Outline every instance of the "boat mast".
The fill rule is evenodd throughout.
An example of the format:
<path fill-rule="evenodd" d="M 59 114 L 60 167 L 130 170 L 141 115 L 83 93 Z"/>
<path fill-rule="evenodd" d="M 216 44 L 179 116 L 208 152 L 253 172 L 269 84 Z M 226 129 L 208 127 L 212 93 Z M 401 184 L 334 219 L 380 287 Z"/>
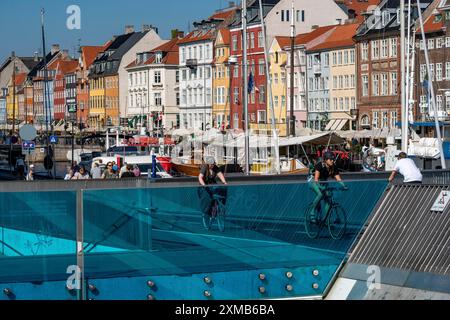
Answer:
<path fill-rule="evenodd" d="M 405 106 L 407 111 L 405 114 L 405 118 L 407 125 L 408 123 L 407 129 L 409 126 L 409 113 L 410 101 L 409 96 L 410 98 L 410 92 L 412 92 L 412 87 L 410 82 L 411 76 L 410 71 L 411 73 L 411 62 L 412 64 L 411 50 L 412 50 L 410 41 L 411 33 L 411 0 L 408 0 L 407 18 L 407 22 L 406 49 L 405 60 L 406 58 L 406 66 L 405 89 Z M 408 152 L 409 139 L 407 137 L 406 142 L 406 148 L 403 152 Z"/>
<path fill-rule="evenodd" d="M 245 168 L 244 172 L 248 177 L 250 174 L 250 165 L 249 160 L 250 156 L 249 139 L 249 133 L 248 110 L 248 81 L 247 58 L 247 0 L 242 0 L 242 23 L 243 31 L 242 29 L 243 57 L 243 103 L 244 107 L 243 114 L 245 122 L 244 126 L 245 138 Z"/>
<path fill-rule="evenodd" d="M 424 50 L 426 62 L 427 72 L 429 76 L 428 85 L 428 92 L 431 93 L 431 102 L 434 111 L 435 125 L 437 136 L 440 153 L 441 165 L 442 169 L 446 169 L 445 157 L 444 155 L 441 135 L 438 118 L 438 112 L 436 104 L 435 95 L 431 75 L 429 56 L 424 29 L 424 25 L 422 16 L 420 0 L 417 0 L 418 13 L 419 17 L 421 33 L 422 38 L 424 45 Z"/>
<path fill-rule="evenodd" d="M 263 40 L 263 44 L 265 57 L 265 67 L 268 83 L 267 81 L 268 86 L 269 96 L 269 101 L 268 101 L 271 114 L 272 136 L 273 134 L 275 153 L 275 162 L 276 170 L 277 174 L 281 174 L 281 170 L 280 163 L 278 133 L 276 127 L 276 123 L 274 107 L 273 99 L 272 84 L 272 80 L 270 75 L 269 64 L 269 57 L 267 49 L 266 38 L 266 32 L 263 11 L 262 0 L 259 0 L 260 13 L 261 19 L 261 23 L 264 42 Z"/>
<path fill-rule="evenodd" d="M 402 139 L 402 151 L 407 153 L 408 143 L 408 127 L 407 123 L 408 121 L 408 117 L 406 103 L 406 88 L 405 77 L 406 79 L 405 70 L 405 5 L 404 0 L 400 0 L 400 36 L 401 42 L 400 46 L 401 70 L 401 121 L 402 125 L 401 129 L 402 135 L 401 133 Z"/>
<path fill-rule="evenodd" d="M 295 136 L 295 127 L 294 104 L 294 65 L 295 61 L 294 57 L 295 37 L 295 14 L 294 1 L 292 1 L 292 5 L 291 26 L 291 57 L 290 62 L 291 66 L 290 71 L 291 75 L 290 80 L 290 115 L 289 120 L 290 120 L 288 132 L 288 136 Z"/>

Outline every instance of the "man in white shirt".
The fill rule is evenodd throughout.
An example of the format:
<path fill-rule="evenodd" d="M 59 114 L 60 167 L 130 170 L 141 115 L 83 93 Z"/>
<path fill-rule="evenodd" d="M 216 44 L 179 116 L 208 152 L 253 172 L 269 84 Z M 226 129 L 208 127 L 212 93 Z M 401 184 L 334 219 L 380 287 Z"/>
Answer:
<path fill-rule="evenodd" d="M 404 183 L 411 184 L 421 184 L 423 177 L 420 171 L 417 167 L 412 159 L 407 158 L 407 154 L 405 152 L 401 152 L 398 157 L 399 158 L 389 179 L 389 182 L 392 182 L 397 174 L 400 173 L 404 178 Z"/>

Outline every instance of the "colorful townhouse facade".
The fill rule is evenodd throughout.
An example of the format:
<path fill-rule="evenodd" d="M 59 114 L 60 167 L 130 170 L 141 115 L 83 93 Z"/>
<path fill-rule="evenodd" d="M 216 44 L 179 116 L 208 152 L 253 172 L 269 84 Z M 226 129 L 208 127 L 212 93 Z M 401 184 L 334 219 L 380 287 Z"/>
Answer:
<path fill-rule="evenodd" d="M 398 123 L 401 119 L 401 93 L 403 89 L 401 82 L 400 39 L 400 23 L 399 0 L 385 0 L 370 12 L 365 20 L 358 29 L 354 38 L 356 45 L 357 71 L 357 105 L 358 119 L 357 130 L 368 129 L 390 129 L 398 127 Z M 433 1 L 427 0 L 422 2 L 422 12 Z M 413 24 L 417 16 L 417 8 L 413 7 L 412 18 Z"/>
<path fill-rule="evenodd" d="M 223 130 L 230 126 L 231 112 L 230 113 L 231 99 L 231 93 L 230 89 L 231 85 L 231 72 L 230 49 L 230 31 L 226 28 L 222 28 L 217 31 L 217 36 L 214 43 L 214 49 L 215 53 L 213 71 L 213 107 L 212 111 L 213 117 L 213 127 Z"/>
<path fill-rule="evenodd" d="M 140 125 L 154 133 L 160 133 L 167 129 L 170 130 L 178 127 L 180 122 L 179 113 L 180 98 L 179 87 L 180 78 L 178 67 L 179 58 L 178 37 L 146 52 L 136 54 L 136 60 L 127 66 L 129 92 L 128 90 L 129 101 L 127 111 L 127 117 L 132 127 L 136 128 Z"/>
<path fill-rule="evenodd" d="M 431 95 L 426 85 L 431 81 L 434 91 L 437 110 L 437 116 L 440 121 L 446 121 L 450 120 L 450 32 L 449 28 L 450 24 L 450 2 L 446 0 L 435 1 L 433 10 L 424 20 L 424 29 L 426 42 L 423 41 L 420 31 L 416 24 L 416 56 L 414 85 L 414 97 L 413 99 L 416 103 L 409 105 L 411 106 L 409 118 L 413 122 L 423 123 L 426 122 L 434 122 L 435 112 L 431 104 Z M 429 131 L 434 136 L 434 127 L 418 127 L 425 137 Z M 431 74 L 428 75 L 425 56 L 425 46 L 428 50 Z"/>
<path fill-rule="evenodd" d="M 329 121 L 325 128 L 325 131 L 356 130 L 357 121 L 356 116 L 356 57 L 355 44 L 353 39 L 360 24 L 358 23 L 353 23 L 335 27 L 333 32 L 326 40 L 325 42 L 315 47 L 315 51 L 319 49 L 329 53 L 330 61 L 330 76 L 329 81 L 331 82 L 329 86 L 330 90 L 330 106 L 327 117 Z"/>
<path fill-rule="evenodd" d="M 146 48 L 153 47 L 161 43 L 162 41 L 153 27 L 145 25 L 141 32 L 135 32 L 133 26 L 126 26 L 125 30 L 125 34 L 114 38 L 105 51 L 100 55 L 96 59 L 91 67 L 89 78 L 92 82 L 90 93 L 90 125 L 99 129 L 109 126 L 117 126 L 122 125 L 127 126 L 128 122 L 126 115 L 126 108 L 129 98 L 127 94 L 128 88 L 128 75 L 125 68 L 134 60 L 137 52 L 140 52 Z"/>
<path fill-rule="evenodd" d="M 8 84 L 8 95 L 6 100 L 7 122 L 12 124 L 14 119 L 16 122 L 20 121 L 19 117 L 20 111 L 19 101 L 23 98 L 23 86 L 25 82 L 27 74 L 25 73 L 20 73 L 15 75 L 15 80 L 13 76 Z M 18 93 L 22 92 L 22 94 Z"/>
<path fill-rule="evenodd" d="M 104 50 L 106 46 L 80 46 L 80 54 L 78 66 L 76 71 L 77 75 L 77 118 L 82 127 L 84 128 L 88 127 L 89 121 L 89 92 L 90 88 L 89 77 L 89 71 L 92 64 L 96 58 L 98 54 Z"/>
<path fill-rule="evenodd" d="M 8 94 L 8 89 L 6 88 L 1 88 L 0 91 L 0 125 L 6 125 L 7 123 L 7 109 L 6 102 Z"/>

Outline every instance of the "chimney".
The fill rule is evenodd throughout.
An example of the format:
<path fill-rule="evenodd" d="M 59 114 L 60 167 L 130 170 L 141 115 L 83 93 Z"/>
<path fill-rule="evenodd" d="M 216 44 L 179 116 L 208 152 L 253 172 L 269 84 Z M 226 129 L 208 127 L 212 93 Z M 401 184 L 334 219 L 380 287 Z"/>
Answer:
<path fill-rule="evenodd" d="M 69 58 L 69 51 L 67 50 L 63 50 L 62 53 L 62 58 L 64 59 Z"/>
<path fill-rule="evenodd" d="M 336 19 L 338 25 L 341 25 L 342 23 L 342 19 Z"/>
<path fill-rule="evenodd" d="M 52 44 L 51 53 L 52 55 L 60 51 L 60 47 L 59 44 L 54 44 L 53 46 Z"/>
<path fill-rule="evenodd" d="M 143 24 L 142 27 L 142 32 L 147 32 L 152 30 L 152 26 L 147 24 Z"/>
<path fill-rule="evenodd" d="M 125 34 L 129 34 L 134 32 L 134 26 L 132 25 L 128 25 L 126 26 L 125 27 Z"/>
<path fill-rule="evenodd" d="M 177 35 L 177 38 L 180 39 L 184 38 L 184 31 L 179 31 Z"/>
<path fill-rule="evenodd" d="M 311 29 L 314 30 L 318 29 L 319 27 L 319 25 L 312 25 Z"/>
<path fill-rule="evenodd" d="M 38 54 L 40 54 L 36 51 L 35 53 L 34 51 L 34 61 L 37 62 L 39 61 L 39 57 Z"/>
<path fill-rule="evenodd" d="M 229 1 L 229 8 L 234 8 L 236 5 L 234 1 Z"/>
<path fill-rule="evenodd" d="M 13 58 L 16 57 L 15 51 L 12 51 L 11 54 L 12 59 Z"/>

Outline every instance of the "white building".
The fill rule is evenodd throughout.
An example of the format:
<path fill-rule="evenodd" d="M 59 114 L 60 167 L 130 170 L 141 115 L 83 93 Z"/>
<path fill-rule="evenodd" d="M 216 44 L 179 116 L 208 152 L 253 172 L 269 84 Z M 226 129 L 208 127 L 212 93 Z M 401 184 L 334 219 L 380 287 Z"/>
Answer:
<path fill-rule="evenodd" d="M 129 102 L 126 112 L 126 117 L 136 124 L 145 119 L 146 127 L 151 131 L 165 129 L 172 129 L 179 126 L 179 112 L 180 96 L 179 91 L 178 48 L 177 43 L 179 39 L 174 39 L 148 52 L 140 53 L 136 54 L 136 60 L 127 66 L 128 76 L 128 89 Z"/>
<path fill-rule="evenodd" d="M 180 90 L 181 97 L 180 106 L 180 126 L 186 129 L 190 128 L 205 129 L 212 124 L 212 75 L 213 53 L 213 46 L 216 35 L 215 29 L 206 27 L 202 27 L 190 33 L 178 43 L 179 49 Z"/>

